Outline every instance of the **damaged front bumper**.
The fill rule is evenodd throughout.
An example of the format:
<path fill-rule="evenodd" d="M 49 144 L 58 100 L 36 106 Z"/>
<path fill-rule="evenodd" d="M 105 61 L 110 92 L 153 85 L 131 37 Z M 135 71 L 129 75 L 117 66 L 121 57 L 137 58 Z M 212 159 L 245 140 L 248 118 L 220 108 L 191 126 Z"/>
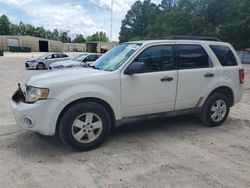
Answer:
<path fill-rule="evenodd" d="M 11 107 L 17 123 L 17 125 L 21 127 L 26 130 L 37 132 L 43 135 L 53 135 L 55 134 L 55 130 L 57 118 L 57 115 L 54 116 L 53 114 L 58 114 L 58 108 L 61 104 L 59 100 L 55 99 L 40 100 L 34 103 L 27 103 L 25 99 L 25 93 L 21 88 L 19 84 L 18 89 L 18 90 L 17 90 L 12 97 L 10 103 Z"/>

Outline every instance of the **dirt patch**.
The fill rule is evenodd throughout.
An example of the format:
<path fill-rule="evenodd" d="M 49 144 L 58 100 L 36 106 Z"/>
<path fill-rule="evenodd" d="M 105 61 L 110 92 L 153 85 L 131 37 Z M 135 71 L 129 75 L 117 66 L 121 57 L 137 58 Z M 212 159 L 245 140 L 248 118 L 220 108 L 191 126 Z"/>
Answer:
<path fill-rule="evenodd" d="M 105 187 L 109 188 L 124 187 L 172 187 L 250 187 L 250 81 L 250 66 L 246 66 L 246 90 L 242 101 L 232 108 L 229 119 L 223 126 L 216 128 L 208 128 L 203 126 L 197 118 L 190 116 L 136 122 L 128 124 L 114 130 L 110 138 L 101 148 L 88 152 L 76 152 L 64 146 L 57 137 L 44 140 L 37 137 L 34 133 L 25 131 L 17 127 L 8 102 L 10 97 L 15 90 L 19 81 L 22 85 L 30 75 L 39 73 L 35 71 L 28 71 L 24 69 L 25 56 L 17 57 L 0 57 L 0 152 L 0 187 L 92 187 Z"/>

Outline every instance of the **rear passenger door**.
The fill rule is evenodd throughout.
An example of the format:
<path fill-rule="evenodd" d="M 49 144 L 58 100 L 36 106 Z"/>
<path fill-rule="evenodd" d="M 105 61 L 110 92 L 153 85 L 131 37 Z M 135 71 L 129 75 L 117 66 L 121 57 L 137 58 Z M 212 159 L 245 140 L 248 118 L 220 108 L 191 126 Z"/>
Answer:
<path fill-rule="evenodd" d="M 182 44 L 180 43 L 176 45 L 177 54 L 178 70 L 178 83 L 177 90 L 176 105 L 175 110 L 185 109 L 192 108 L 200 107 L 201 102 L 205 99 L 205 96 L 207 96 L 207 92 L 209 92 L 214 85 L 217 79 L 217 72 L 212 63 L 207 52 L 202 45 L 198 44 Z"/>

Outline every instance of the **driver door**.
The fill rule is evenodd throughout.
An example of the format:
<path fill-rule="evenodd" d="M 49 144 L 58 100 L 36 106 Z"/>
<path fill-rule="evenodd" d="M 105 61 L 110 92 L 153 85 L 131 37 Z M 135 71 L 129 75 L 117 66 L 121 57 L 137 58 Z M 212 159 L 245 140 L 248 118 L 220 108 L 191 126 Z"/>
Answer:
<path fill-rule="evenodd" d="M 131 75 L 127 75 L 121 72 L 121 93 L 122 113 L 123 117 L 127 117 L 165 112 L 174 110 L 175 105 L 177 82 L 177 65 L 175 62 L 174 51 L 174 47 L 173 43 L 168 45 L 162 45 L 152 46 L 145 49 L 139 56 L 134 59 L 134 62 L 144 62 L 145 66 L 145 72 Z"/>

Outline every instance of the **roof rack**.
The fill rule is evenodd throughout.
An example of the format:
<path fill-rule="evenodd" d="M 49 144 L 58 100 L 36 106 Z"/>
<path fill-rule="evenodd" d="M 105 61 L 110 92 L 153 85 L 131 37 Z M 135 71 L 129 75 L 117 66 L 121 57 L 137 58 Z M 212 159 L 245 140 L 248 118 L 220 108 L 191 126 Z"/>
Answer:
<path fill-rule="evenodd" d="M 218 38 L 214 37 L 210 37 L 196 36 L 186 36 L 176 35 L 172 35 L 174 36 L 169 36 L 160 38 L 160 39 L 171 40 L 194 40 L 209 41 L 217 41 L 221 42 L 222 41 Z"/>

